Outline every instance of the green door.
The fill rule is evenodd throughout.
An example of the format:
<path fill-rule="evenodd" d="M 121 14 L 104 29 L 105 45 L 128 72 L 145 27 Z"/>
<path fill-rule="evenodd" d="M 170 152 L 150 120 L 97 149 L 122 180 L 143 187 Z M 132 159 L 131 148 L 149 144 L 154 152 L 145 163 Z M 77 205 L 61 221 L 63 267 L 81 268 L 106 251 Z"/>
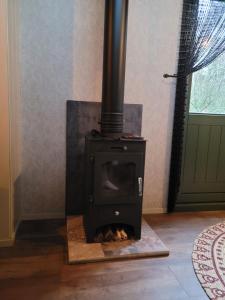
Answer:
<path fill-rule="evenodd" d="M 197 72 L 193 75 L 190 96 L 189 110 L 186 117 L 186 122 L 183 149 L 181 183 L 178 197 L 176 205 L 176 210 L 206 210 L 225 209 L 225 54 L 223 54 L 207 67 Z"/>

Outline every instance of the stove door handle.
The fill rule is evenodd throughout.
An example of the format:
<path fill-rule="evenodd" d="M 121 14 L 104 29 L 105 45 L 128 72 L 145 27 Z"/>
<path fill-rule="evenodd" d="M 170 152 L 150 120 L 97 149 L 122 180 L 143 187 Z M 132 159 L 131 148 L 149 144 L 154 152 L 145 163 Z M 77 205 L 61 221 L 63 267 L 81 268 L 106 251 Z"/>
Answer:
<path fill-rule="evenodd" d="M 141 198 L 143 195 L 143 181 L 142 177 L 138 177 L 138 193 Z"/>

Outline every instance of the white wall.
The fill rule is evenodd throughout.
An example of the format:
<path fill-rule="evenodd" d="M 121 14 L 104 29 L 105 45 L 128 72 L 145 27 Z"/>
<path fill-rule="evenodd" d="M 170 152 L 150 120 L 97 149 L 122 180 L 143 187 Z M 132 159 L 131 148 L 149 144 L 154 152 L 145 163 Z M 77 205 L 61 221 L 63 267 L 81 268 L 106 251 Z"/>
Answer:
<path fill-rule="evenodd" d="M 129 14 L 127 62 L 125 101 L 132 103 L 141 103 L 144 105 L 143 114 L 143 134 L 148 141 L 147 145 L 145 177 L 144 212 L 160 212 L 165 211 L 167 199 L 170 157 L 172 133 L 173 114 L 175 95 L 175 85 L 176 81 L 173 79 L 164 79 L 162 75 L 167 72 L 172 74 L 176 73 L 178 54 L 181 16 L 182 12 L 182 0 L 131 0 Z"/>
<path fill-rule="evenodd" d="M 23 141 L 22 204 L 23 219 L 61 216 L 64 212 L 65 170 L 65 103 L 66 99 L 101 101 L 102 58 L 104 7 L 104 0 L 21 0 L 21 48 L 22 86 L 22 106 L 23 120 L 22 125 Z M 182 4 L 182 0 L 130 0 L 128 28 L 127 61 L 126 76 L 125 101 L 129 103 L 140 103 L 144 105 L 143 126 L 143 135 L 148 139 L 146 166 L 144 205 L 145 211 L 152 212 L 161 212 L 165 206 L 167 193 L 171 138 L 175 86 L 174 80 L 163 79 L 163 73 L 176 71 L 180 21 Z"/>

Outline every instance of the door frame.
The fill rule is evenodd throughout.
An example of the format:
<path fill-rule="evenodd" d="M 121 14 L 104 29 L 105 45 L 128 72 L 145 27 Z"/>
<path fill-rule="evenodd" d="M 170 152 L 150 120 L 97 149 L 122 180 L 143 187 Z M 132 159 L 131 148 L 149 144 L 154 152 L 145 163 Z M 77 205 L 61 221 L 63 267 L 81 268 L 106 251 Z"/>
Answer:
<path fill-rule="evenodd" d="M 184 42 L 181 34 L 180 38 L 180 41 L 178 63 L 177 73 L 178 75 L 176 85 L 175 105 L 174 112 L 173 130 L 172 137 L 172 144 L 170 166 L 169 185 L 168 192 L 167 211 L 172 213 L 175 209 L 176 201 L 178 196 L 180 184 L 182 167 L 183 151 L 184 141 L 184 137 L 186 132 L 187 122 L 187 112 L 189 109 L 189 100 L 191 88 L 191 74 L 187 77 L 179 76 L 179 74 L 183 74 L 185 72 L 185 68 L 184 61 L 186 57 L 185 55 L 185 51 L 187 47 Z M 191 0 L 183 0 L 183 6 L 181 26 L 181 33 L 185 31 L 186 27 L 186 23 L 185 20 L 188 13 L 187 8 Z"/>
<path fill-rule="evenodd" d="M 19 1 L 15 0 L 0 0 L 0 78 L 0 143 L 1 147 L 0 160 L 0 240 L 0 246 L 11 246 L 14 242 L 16 230 L 19 224 L 19 217 L 16 223 L 15 221 L 14 214 L 14 188 L 15 182 L 21 172 L 21 138 L 19 126 L 20 110 L 19 106 L 20 100 L 20 90 L 19 79 L 20 75 L 19 68 L 19 27 L 20 23 L 19 18 Z"/>
<path fill-rule="evenodd" d="M 184 139 L 186 132 L 188 117 L 189 106 L 189 102 L 191 87 L 191 77 L 184 79 L 186 78 L 178 75 L 181 74 L 185 67 L 184 65 L 186 45 L 181 42 L 184 41 L 182 34 L 187 29 L 187 25 L 185 19 L 188 14 L 187 4 L 192 1 L 194 2 L 199 0 L 183 0 L 183 8 L 181 28 L 181 32 L 179 52 L 178 68 L 177 72 L 178 76 L 176 86 L 175 108 L 174 113 L 174 118 L 172 140 L 172 146 L 170 168 L 169 186 L 168 199 L 168 207 L 167 205 L 168 212 L 173 212 L 175 209 L 176 201 L 179 194 L 181 178 L 182 167 L 183 159 L 183 155 Z M 217 0 L 220 1 L 225 1 L 223 0 Z"/>
<path fill-rule="evenodd" d="M 0 246 L 11 246 L 14 240 L 13 217 L 13 200 L 12 177 L 11 168 L 12 164 L 11 157 L 10 125 L 10 112 L 9 89 L 9 81 L 8 58 L 9 51 L 8 42 L 8 0 L 0 0 L 0 70 L 1 68 L 0 77 L 0 142 L 1 146 L 0 165 L 1 172 L 0 173 Z"/>

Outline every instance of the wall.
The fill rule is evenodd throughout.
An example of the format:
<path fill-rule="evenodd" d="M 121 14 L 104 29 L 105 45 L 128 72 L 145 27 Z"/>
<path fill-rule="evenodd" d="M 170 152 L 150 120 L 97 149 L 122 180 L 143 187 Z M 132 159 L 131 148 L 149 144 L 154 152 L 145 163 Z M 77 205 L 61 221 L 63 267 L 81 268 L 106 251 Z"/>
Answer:
<path fill-rule="evenodd" d="M 21 179 L 22 195 L 22 215 L 23 219 L 58 217 L 62 216 L 64 212 L 65 194 L 65 117 L 66 99 L 101 101 L 102 55 L 104 6 L 104 0 L 67 0 L 65 6 L 65 0 L 21 0 L 21 22 L 22 114 L 23 149 L 22 153 L 23 169 Z M 130 0 L 128 28 L 127 62 L 125 96 L 125 102 L 144 104 L 143 134 L 148 140 L 145 183 L 144 208 L 146 212 L 162 212 L 165 206 L 167 193 L 173 111 L 175 86 L 173 80 L 166 80 L 161 77 L 164 72 L 176 72 L 177 53 L 182 0 Z"/>
<path fill-rule="evenodd" d="M 127 65 L 125 96 L 126 102 L 143 103 L 144 107 L 143 112 L 143 134 L 148 141 L 147 150 L 145 176 L 144 211 L 149 213 L 166 211 L 167 202 L 170 158 L 172 132 L 173 115 L 175 95 L 175 85 L 176 81 L 173 79 L 164 79 L 162 75 L 165 73 L 175 74 L 177 67 L 181 16 L 182 12 L 182 0 L 131 0 L 130 4 L 128 34 Z"/>

